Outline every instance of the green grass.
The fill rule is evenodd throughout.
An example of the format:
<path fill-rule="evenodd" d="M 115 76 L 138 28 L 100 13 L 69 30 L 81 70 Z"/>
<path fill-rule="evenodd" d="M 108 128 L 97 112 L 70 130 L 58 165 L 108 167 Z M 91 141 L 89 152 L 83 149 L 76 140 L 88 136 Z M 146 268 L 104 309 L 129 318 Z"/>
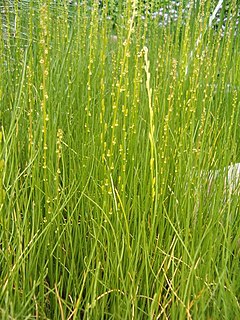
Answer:
<path fill-rule="evenodd" d="M 240 52 L 239 32 L 235 33 L 236 15 L 227 22 L 224 37 L 219 29 L 207 28 L 213 1 L 203 1 L 196 7 L 190 7 L 186 23 L 182 25 L 181 20 L 164 28 L 148 15 L 144 21 L 141 17 L 145 7 L 141 1 L 126 1 L 126 7 L 120 7 L 114 23 L 107 18 L 112 9 L 110 2 L 99 11 L 98 1 L 92 1 L 92 11 L 85 0 L 82 5 L 70 7 L 66 2 L 31 1 L 27 5 L 16 0 L 14 10 L 5 4 L 5 13 L 1 14 L 0 57 L 0 311 L 0 319 L 214 319 L 240 319 L 239 247 L 240 227 L 238 189 L 230 194 L 226 188 L 223 168 L 240 161 L 239 137 L 240 133 L 239 95 L 240 81 Z M 220 176 L 211 187 L 202 173 L 211 170 L 220 170 Z M 237 13 L 237 1 L 231 1 L 232 13 Z M 152 8 L 158 4 L 150 0 L 147 5 Z"/>

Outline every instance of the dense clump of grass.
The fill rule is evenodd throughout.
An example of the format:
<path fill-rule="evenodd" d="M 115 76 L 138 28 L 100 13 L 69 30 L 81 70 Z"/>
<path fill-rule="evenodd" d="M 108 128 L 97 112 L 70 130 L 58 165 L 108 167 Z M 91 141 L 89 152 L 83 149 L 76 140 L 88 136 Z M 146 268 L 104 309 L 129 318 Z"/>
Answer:
<path fill-rule="evenodd" d="M 226 167 L 240 161 L 239 138 L 239 101 L 240 75 L 239 34 L 236 30 L 237 1 L 231 1 L 227 11 L 232 18 L 226 22 L 225 29 L 208 27 L 213 1 L 190 1 L 186 17 L 180 14 L 187 1 L 180 2 L 178 19 L 172 24 L 162 27 L 152 14 L 159 4 L 153 1 L 128 1 L 116 8 L 111 1 L 82 1 L 71 7 L 67 1 L 50 2 L 30 0 L 26 2 L 14 1 L 10 7 L 6 1 L 1 15 L 0 56 L 0 231 L 0 319 L 238 319 L 240 315 L 239 248 L 240 231 L 238 185 L 233 190 L 225 184 Z M 209 186 L 208 172 L 218 171 L 218 179 Z M 225 19 L 222 14 L 219 24 Z"/>

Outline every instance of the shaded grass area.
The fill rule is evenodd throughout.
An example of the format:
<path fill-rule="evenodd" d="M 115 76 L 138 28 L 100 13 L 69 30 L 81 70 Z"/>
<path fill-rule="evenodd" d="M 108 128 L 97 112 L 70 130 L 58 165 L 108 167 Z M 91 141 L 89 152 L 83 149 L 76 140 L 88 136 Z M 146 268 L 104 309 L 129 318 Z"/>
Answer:
<path fill-rule="evenodd" d="M 87 2 L 73 8 L 71 19 L 68 6 L 58 2 L 54 7 L 46 2 L 30 1 L 28 10 L 16 9 L 14 35 L 10 25 L 1 38 L 0 113 L 1 119 L 0 160 L 0 314 L 3 319 L 237 319 L 239 315 L 239 211 L 238 188 L 231 194 L 224 184 L 224 167 L 239 161 L 239 33 L 235 32 L 234 16 L 227 24 L 224 38 L 220 30 L 207 29 L 211 6 L 211 0 L 190 8 L 186 23 L 182 25 L 180 16 L 176 25 L 162 28 L 147 15 L 142 19 L 143 4 L 128 0 L 113 29 L 112 21 L 107 19 L 109 12 L 108 1 L 100 13 L 98 2 L 94 1 L 90 11 Z M 220 169 L 220 176 L 212 188 L 202 177 L 202 171 Z M 12 13 L 6 9 L 4 19 L 10 23 Z M 232 12 L 237 12 L 237 1 L 232 1 Z"/>

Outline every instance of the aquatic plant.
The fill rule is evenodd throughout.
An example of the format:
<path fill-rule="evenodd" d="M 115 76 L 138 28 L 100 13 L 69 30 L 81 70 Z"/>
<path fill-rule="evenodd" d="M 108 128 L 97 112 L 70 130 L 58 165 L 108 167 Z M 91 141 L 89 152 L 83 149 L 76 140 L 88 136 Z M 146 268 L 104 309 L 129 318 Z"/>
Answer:
<path fill-rule="evenodd" d="M 176 22 L 160 25 L 160 7 L 166 15 L 171 2 L 126 0 L 118 8 L 115 1 L 77 1 L 71 4 L 67 1 L 23 1 L 1 2 L 0 31 L 0 268 L 0 319 L 9 319 L 238 319 L 240 314 L 239 303 L 239 246 L 240 230 L 238 193 L 226 186 L 226 169 L 238 164 L 240 156 L 239 141 L 240 132 L 239 111 L 240 66 L 238 21 L 239 3 L 233 0 L 229 4 L 227 21 L 222 13 L 217 27 L 209 27 L 210 19 L 219 1 L 180 1 L 176 9 Z M 231 176 L 234 180 L 234 190 L 238 190 L 238 175 Z"/>

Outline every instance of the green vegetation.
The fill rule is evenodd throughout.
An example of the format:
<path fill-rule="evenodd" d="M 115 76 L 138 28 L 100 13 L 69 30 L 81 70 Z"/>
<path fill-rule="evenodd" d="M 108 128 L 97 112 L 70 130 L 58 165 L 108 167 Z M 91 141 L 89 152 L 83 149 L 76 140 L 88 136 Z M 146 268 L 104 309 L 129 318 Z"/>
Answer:
<path fill-rule="evenodd" d="M 208 27 L 213 1 L 199 1 L 196 6 L 192 0 L 185 19 L 181 13 L 186 1 L 180 2 L 178 20 L 163 27 L 151 15 L 158 2 L 130 0 L 118 8 L 116 20 L 108 19 L 114 1 L 86 1 L 70 6 L 64 1 L 54 2 L 29 0 L 27 7 L 25 2 L 15 1 L 13 7 L 5 5 L 0 17 L 0 108 L 0 319 L 115 319 L 240 319 L 239 249 L 240 225 L 238 186 L 233 190 L 224 182 L 226 173 L 223 168 L 240 161 L 239 139 L 240 135 L 239 93 L 240 85 L 240 44 L 236 24 L 237 1 L 232 0 L 228 12 L 234 16 L 225 23 L 225 29 Z M 220 177 L 209 185 L 208 170 L 219 170 Z M 222 14 L 219 24 L 224 23 Z"/>

